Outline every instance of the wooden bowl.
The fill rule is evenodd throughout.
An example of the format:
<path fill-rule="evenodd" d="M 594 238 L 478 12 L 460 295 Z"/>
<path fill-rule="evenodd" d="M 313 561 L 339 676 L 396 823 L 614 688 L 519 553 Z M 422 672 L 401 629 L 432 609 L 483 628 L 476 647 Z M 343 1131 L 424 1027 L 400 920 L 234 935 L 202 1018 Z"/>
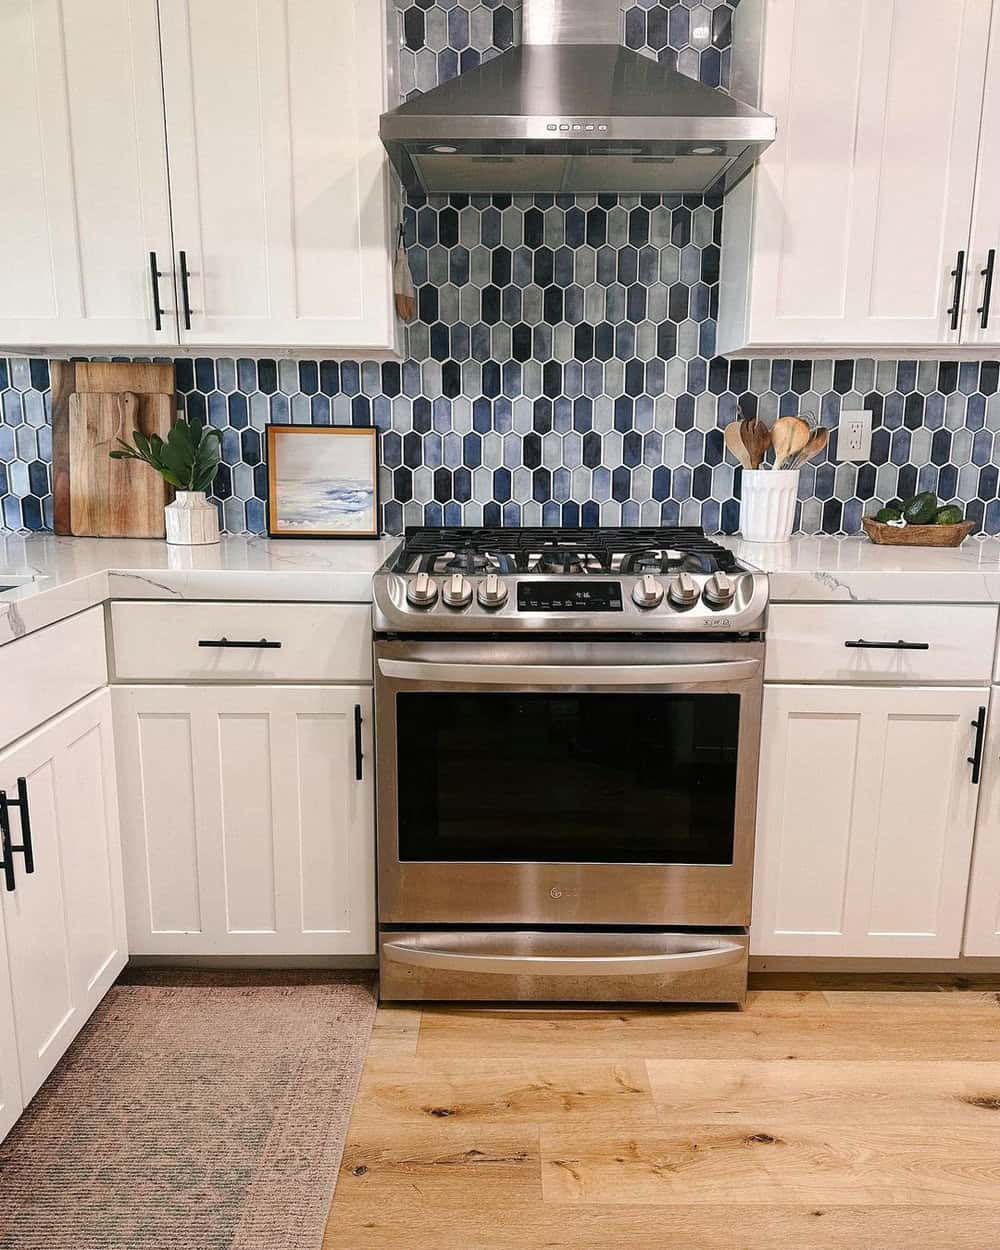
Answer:
<path fill-rule="evenodd" d="M 879 522 L 872 517 L 863 517 L 862 522 L 866 534 L 874 544 L 884 545 L 939 547 L 958 547 L 975 528 L 974 522 L 968 521 L 947 525 L 926 524 L 920 525 L 894 526 Z"/>

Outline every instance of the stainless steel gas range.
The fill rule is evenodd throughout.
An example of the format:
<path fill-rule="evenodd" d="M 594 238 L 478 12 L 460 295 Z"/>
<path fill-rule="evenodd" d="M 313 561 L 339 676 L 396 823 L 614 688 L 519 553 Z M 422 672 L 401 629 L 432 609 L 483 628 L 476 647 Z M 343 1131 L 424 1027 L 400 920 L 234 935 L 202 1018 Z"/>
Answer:
<path fill-rule="evenodd" d="M 375 575 L 374 597 L 381 993 L 384 999 L 743 1001 L 746 985 L 767 581 L 697 529 L 417 529 Z"/>

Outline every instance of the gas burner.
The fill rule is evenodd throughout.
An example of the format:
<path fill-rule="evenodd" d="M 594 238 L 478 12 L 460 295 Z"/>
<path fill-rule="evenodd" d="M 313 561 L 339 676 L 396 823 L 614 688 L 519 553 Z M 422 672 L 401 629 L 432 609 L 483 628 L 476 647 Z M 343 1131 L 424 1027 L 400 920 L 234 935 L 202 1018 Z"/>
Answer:
<path fill-rule="evenodd" d="M 665 573 L 683 566 L 685 557 L 682 552 L 672 549 L 651 548 L 640 551 L 628 553 L 621 558 L 620 572 L 641 574 L 658 572 Z"/>
<path fill-rule="evenodd" d="M 581 576 L 589 572 L 601 571 L 600 563 L 586 553 L 573 549 L 551 548 L 529 558 L 529 568 L 532 572 L 559 575 Z"/>
<path fill-rule="evenodd" d="M 483 571 L 488 567 L 490 562 L 488 556 L 484 553 L 477 552 L 471 549 L 467 549 L 454 553 L 450 558 L 446 558 L 444 568 L 446 572 L 452 573 L 456 572 L 471 573 Z"/>
<path fill-rule="evenodd" d="M 514 561 L 505 553 L 464 547 L 457 550 L 448 549 L 428 552 L 422 555 L 416 565 L 411 571 L 435 574 L 474 574 L 493 573 L 506 574 L 515 572 Z"/>

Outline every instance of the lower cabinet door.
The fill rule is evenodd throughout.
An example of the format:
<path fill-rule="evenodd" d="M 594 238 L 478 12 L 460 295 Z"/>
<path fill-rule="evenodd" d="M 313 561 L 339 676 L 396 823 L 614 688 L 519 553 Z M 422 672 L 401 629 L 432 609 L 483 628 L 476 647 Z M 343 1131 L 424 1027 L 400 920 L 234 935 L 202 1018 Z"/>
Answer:
<path fill-rule="evenodd" d="M 23 1109 L 16 1035 L 13 1014 L 13 1002 L 10 994 L 9 969 L 3 924 L 0 922 L 0 1139 L 6 1136 Z"/>
<path fill-rule="evenodd" d="M 224 955 L 373 954 L 374 950 L 374 852 L 372 702 L 371 687 L 191 686 L 121 686 L 114 690 L 130 948 L 133 954 Z"/>
<path fill-rule="evenodd" d="M 988 689 L 866 688 L 827 686 L 773 685 L 765 689 L 763 718 L 751 952 L 758 955 L 864 957 L 954 957 L 960 953 L 978 791 L 969 761 L 975 746 L 974 722 L 988 702 Z"/>
<path fill-rule="evenodd" d="M 993 687 L 989 726 L 985 746 L 980 801 L 977 819 L 963 951 L 968 956 L 1000 956 L 1000 686 Z"/>
<path fill-rule="evenodd" d="M 0 755 L 0 787 L 13 799 L 22 778 L 28 811 L 12 807 L 9 819 L 14 847 L 30 842 L 34 864 L 28 873 L 25 853 L 13 852 L 13 890 L 0 887 L 24 1104 L 30 1100 L 124 966 L 127 956 L 110 696 L 104 690 L 70 709 Z"/>

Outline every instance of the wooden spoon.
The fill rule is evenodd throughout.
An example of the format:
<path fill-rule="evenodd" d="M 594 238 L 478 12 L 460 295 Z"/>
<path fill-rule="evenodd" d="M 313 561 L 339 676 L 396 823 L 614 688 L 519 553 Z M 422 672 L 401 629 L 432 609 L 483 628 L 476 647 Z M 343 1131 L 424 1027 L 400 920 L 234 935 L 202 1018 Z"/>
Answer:
<path fill-rule="evenodd" d="M 790 467 L 796 469 L 815 457 L 827 446 L 830 435 L 830 430 L 825 428 L 817 428 L 811 434 L 807 442 L 796 456 Z"/>
<path fill-rule="evenodd" d="M 724 428 L 724 440 L 726 448 L 745 469 L 751 468 L 751 462 L 749 454 L 743 441 L 742 432 L 742 422 L 734 421 Z"/>
<path fill-rule="evenodd" d="M 751 469 L 755 470 L 759 468 L 771 443 L 771 431 L 759 417 L 755 417 L 741 422 L 741 436 L 749 457 Z"/>
<path fill-rule="evenodd" d="M 811 437 L 811 431 L 807 423 L 798 417 L 788 416 L 779 418 L 774 424 L 771 437 L 774 454 L 774 467 L 778 469 L 789 468 L 795 459 L 804 449 Z"/>

